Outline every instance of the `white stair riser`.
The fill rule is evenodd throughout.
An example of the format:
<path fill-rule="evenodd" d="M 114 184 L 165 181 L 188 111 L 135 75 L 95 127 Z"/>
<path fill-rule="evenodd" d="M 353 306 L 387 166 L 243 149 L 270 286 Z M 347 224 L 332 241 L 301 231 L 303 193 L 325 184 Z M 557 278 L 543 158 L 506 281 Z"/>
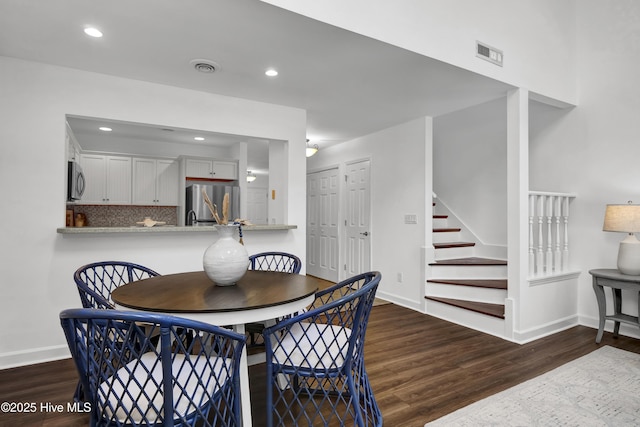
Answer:
<path fill-rule="evenodd" d="M 447 218 L 433 218 L 432 223 L 432 227 L 435 228 L 447 228 L 448 221 Z"/>
<path fill-rule="evenodd" d="M 460 232 L 432 232 L 432 243 L 440 243 L 459 242 L 461 239 Z"/>
<path fill-rule="evenodd" d="M 451 266 L 445 265 L 436 265 L 434 266 L 429 266 L 428 276 L 429 278 L 470 279 L 505 279 L 507 276 L 507 266 L 479 266 L 471 265 L 459 266 L 455 265 Z"/>
<path fill-rule="evenodd" d="M 507 291 L 502 289 L 485 288 L 435 283 L 426 283 L 425 295 L 454 299 L 459 299 L 467 301 L 485 302 L 486 303 L 499 304 L 503 305 L 507 295 Z"/>
<path fill-rule="evenodd" d="M 435 249 L 435 260 L 452 259 L 473 257 L 475 252 L 473 246 L 466 246 L 468 247 L 441 248 Z"/>
<path fill-rule="evenodd" d="M 476 330 L 496 336 L 500 337 L 504 337 L 505 333 L 504 319 L 502 319 L 482 314 L 441 303 L 434 301 L 426 300 L 426 308 L 427 314 Z"/>

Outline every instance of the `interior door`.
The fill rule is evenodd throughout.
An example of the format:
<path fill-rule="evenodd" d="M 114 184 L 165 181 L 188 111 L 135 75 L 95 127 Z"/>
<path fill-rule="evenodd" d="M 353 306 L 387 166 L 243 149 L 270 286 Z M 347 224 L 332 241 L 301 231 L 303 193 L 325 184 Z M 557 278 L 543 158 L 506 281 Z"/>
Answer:
<path fill-rule="evenodd" d="M 247 211 L 246 218 L 255 224 L 268 224 L 268 215 L 267 208 L 268 190 L 265 188 L 259 188 L 247 187 Z"/>
<path fill-rule="evenodd" d="M 346 238 L 345 257 L 345 277 L 350 277 L 371 270 L 370 203 L 370 160 L 346 164 L 346 207 L 345 234 Z"/>
<path fill-rule="evenodd" d="M 307 179 L 307 262 L 306 269 L 307 273 L 324 279 L 336 282 L 338 281 L 339 251 L 339 173 L 337 168 L 308 174 Z"/>

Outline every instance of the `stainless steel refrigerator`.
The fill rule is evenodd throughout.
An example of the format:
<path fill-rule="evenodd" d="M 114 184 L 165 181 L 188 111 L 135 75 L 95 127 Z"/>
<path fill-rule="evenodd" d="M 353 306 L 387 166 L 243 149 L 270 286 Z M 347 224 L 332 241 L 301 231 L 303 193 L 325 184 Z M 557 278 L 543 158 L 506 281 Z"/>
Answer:
<path fill-rule="evenodd" d="M 186 212 L 185 225 L 192 226 L 212 225 L 217 224 L 206 204 L 202 191 L 204 190 L 211 201 L 217 206 L 219 217 L 222 218 L 222 203 L 225 194 L 229 194 L 229 212 L 228 216 L 229 222 L 240 217 L 239 206 L 240 208 L 240 188 L 237 186 L 216 183 L 214 184 L 195 184 L 191 185 L 186 188 Z"/>

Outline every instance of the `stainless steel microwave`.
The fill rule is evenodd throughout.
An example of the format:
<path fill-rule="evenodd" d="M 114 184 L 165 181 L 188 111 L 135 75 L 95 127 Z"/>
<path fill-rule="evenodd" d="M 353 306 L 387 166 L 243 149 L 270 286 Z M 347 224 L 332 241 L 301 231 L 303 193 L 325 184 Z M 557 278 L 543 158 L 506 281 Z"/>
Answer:
<path fill-rule="evenodd" d="M 74 161 L 69 161 L 68 164 L 68 201 L 74 201 L 81 200 L 83 194 L 85 190 L 85 177 L 82 171 L 80 164 Z"/>

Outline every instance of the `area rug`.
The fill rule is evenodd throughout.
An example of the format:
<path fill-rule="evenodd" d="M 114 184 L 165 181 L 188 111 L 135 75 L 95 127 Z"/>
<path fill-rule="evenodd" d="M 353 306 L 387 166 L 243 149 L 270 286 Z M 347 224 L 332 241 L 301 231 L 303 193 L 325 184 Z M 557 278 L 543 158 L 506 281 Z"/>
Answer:
<path fill-rule="evenodd" d="M 583 427 L 588 426 L 640 426 L 640 355 L 608 346 L 604 346 L 595 351 L 530 380 L 477 402 L 429 423 L 424 427 L 451 426 L 477 427 L 482 426 L 577 426 Z"/>

